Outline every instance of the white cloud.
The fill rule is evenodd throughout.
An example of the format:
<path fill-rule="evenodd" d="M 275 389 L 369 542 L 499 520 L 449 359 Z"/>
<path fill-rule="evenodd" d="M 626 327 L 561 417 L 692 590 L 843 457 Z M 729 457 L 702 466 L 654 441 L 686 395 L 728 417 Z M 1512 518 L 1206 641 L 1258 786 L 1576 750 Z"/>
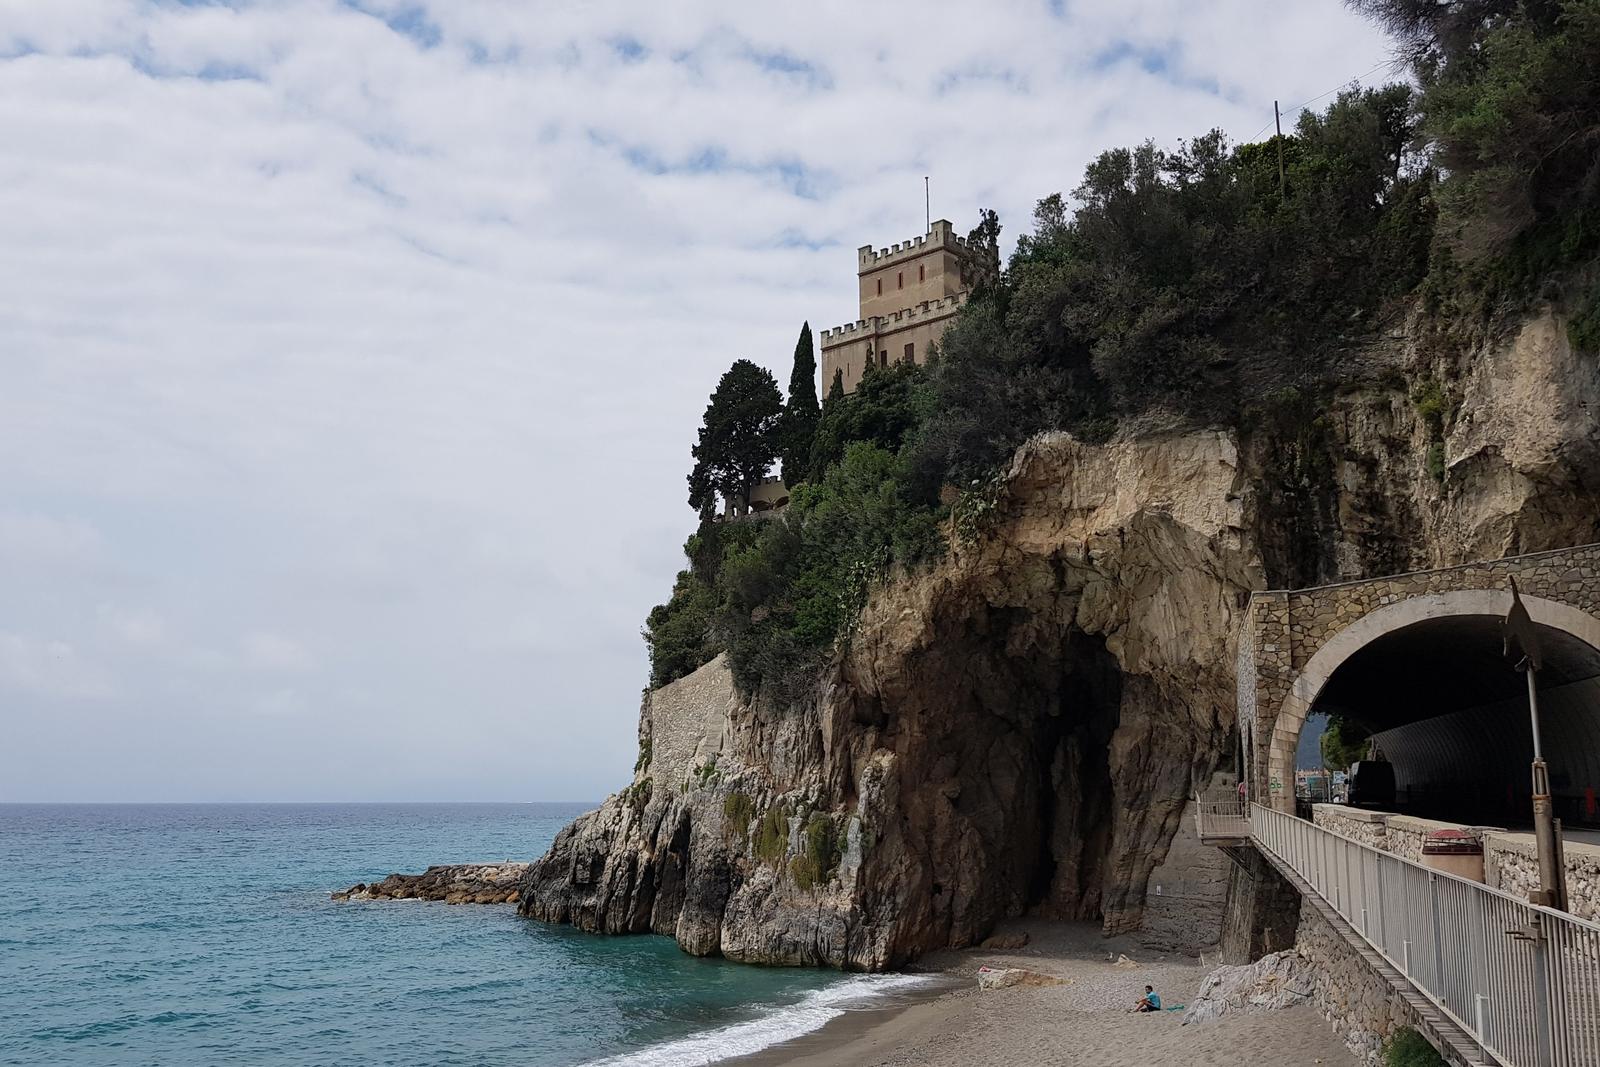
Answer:
<path fill-rule="evenodd" d="M 128 746 L 154 735 L 167 745 L 144 763 L 75 759 L 68 735 L 38 734 L 13 780 L 23 796 L 86 789 L 131 798 L 207 781 L 201 764 L 230 763 L 240 788 L 262 796 L 328 796 L 327 774 L 358 795 L 383 796 L 402 778 L 426 795 L 600 796 L 627 775 L 644 657 L 637 626 L 668 590 L 693 518 L 684 503 L 688 448 L 710 388 L 733 357 L 754 357 L 786 380 L 795 331 L 855 318 L 854 248 L 903 240 L 923 229 L 922 175 L 933 175 L 933 213 L 969 227 L 979 207 L 996 207 L 1013 239 L 1039 196 L 1070 189 L 1098 150 L 1151 137 L 1168 142 L 1218 125 L 1246 137 L 1271 119 L 1273 99 L 1298 104 L 1383 61 L 1388 46 L 1336 0 L 1067 3 L 1058 17 L 1048 2 L 542 4 L 494 0 L 352 5 L 323 0 L 217 4 L 55 0 L 7 7 L 0 38 L 0 501 L 1 630 L 54 633 L 117 677 L 120 701 L 95 728 Z M 316 744 L 336 771 L 306 762 L 304 736 L 254 735 L 214 711 L 238 670 L 318 673 Z M 384 709 L 381 746 L 353 708 Z M 434 732 L 447 719 L 456 763 L 440 761 Z M 99 605 L 139 605 L 110 619 Z"/>
<path fill-rule="evenodd" d="M 165 624 L 159 615 L 149 610 L 125 609 L 109 604 L 100 604 L 95 612 L 102 626 L 124 644 L 142 649 L 154 649 L 166 643 L 168 635 Z"/>
<path fill-rule="evenodd" d="M 298 672 L 309 669 L 313 664 L 313 658 L 307 649 L 294 639 L 278 634 L 263 632 L 256 632 L 246 636 L 240 644 L 247 662 L 252 666 L 269 671 Z"/>
<path fill-rule="evenodd" d="M 292 717 L 303 713 L 309 708 L 306 699 L 297 689 L 285 688 L 271 691 L 257 696 L 250 705 L 250 710 L 257 715 L 269 717 Z"/>
<path fill-rule="evenodd" d="M 41 562 L 82 561 L 96 556 L 103 544 L 98 532 L 86 523 L 61 519 L 37 513 L 0 512 L 0 561 L 10 561 L 20 564 L 35 564 Z"/>
<path fill-rule="evenodd" d="M 60 640 L 44 640 L 9 631 L 0 631 L 0 688 L 8 687 L 29 695 L 72 700 L 105 698 L 111 694 L 111 688 L 100 670 L 85 661 L 71 644 Z"/>

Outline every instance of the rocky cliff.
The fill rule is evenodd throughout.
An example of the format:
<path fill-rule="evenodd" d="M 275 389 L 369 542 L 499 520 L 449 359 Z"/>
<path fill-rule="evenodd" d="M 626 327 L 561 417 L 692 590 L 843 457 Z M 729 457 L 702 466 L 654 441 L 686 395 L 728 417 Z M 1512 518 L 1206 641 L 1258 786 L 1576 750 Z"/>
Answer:
<path fill-rule="evenodd" d="M 563 831 L 522 881 L 521 912 L 598 931 L 668 933 L 690 952 L 753 961 L 884 969 L 931 949 L 980 941 L 1000 918 L 1023 914 L 1099 920 L 1109 933 L 1143 929 L 1170 946 L 1200 948 L 1221 920 L 1173 925 L 1151 897 L 1172 874 L 1186 797 L 1233 761 L 1233 633 L 1249 592 L 1600 540 L 1600 380 L 1594 356 L 1572 350 L 1560 319 L 1546 312 L 1490 343 L 1452 350 L 1413 325 L 1352 356 L 1350 380 L 1370 383 L 1313 403 L 1294 389 L 1264 398 L 1242 430 L 1159 426 L 1092 446 L 1059 434 L 1034 439 L 1016 454 L 978 533 L 953 542 L 942 563 L 885 581 L 808 699 L 781 707 L 740 698 L 722 659 L 644 698 L 635 782 Z M 1193 850 L 1195 863 L 1221 863 L 1216 855 Z"/>

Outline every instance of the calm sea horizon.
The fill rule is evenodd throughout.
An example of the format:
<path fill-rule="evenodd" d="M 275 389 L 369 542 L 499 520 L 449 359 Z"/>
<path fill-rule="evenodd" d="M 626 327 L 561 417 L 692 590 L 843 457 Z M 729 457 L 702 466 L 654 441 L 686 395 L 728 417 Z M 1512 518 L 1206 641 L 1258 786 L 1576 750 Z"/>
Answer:
<path fill-rule="evenodd" d="M 689 1067 L 751 1052 L 815 1029 L 847 1008 L 922 980 L 903 976 L 849 976 L 821 970 L 760 968 L 685 955 L 669 937 L 602 937 L 518 917 L 512 906 L 458 906 L 419 902 L 333 902 L 330 892 L 395 871 L 420 871 L 432 863 L 537 859 L 563 824 L 593 805 L 555 803 L 4 804 L 0 814 L 0 1064 L 455 1064 L 572 1067 L 583 1064 Z"/>

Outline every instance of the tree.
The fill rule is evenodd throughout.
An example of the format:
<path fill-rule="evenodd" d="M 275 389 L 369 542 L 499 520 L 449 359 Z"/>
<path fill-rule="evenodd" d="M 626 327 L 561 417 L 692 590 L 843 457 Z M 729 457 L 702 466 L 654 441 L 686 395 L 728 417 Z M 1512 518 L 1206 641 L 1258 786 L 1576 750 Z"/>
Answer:
<path fill-rule="evenodd" d="M 843 383 L 842 368 L 837 368 L 829 388 L 826 399 L 830 404 L 836 400 L 843 399 L 846 394 Z"/>
<path fill-rule="evenodd" d="M 1593 74 L 1600 49 L 1600 4 L 1587 0 L 1352 0 L 1351 6 L 1375 19 L 1397 38 L 1422 90 L 1420 104 L 1422 132 L 1447 179 L 1442 185 L 1440 239 L 1456 261 L 1503 261 L 1505 277 L 1535 283 L 1564 267 L 1585 261 L 1600 245 L 1600 85 Z"/>
<path fill-rule="evenodd" d="M 811 449 L 809 482 L 819 483 L 828 469 L 842 460 L 851 442 L 869 442 L 895 455 L 916 433 L 931 410 L 932 396 L 927 387 L 928 370 L 926 366 L 902 361 L 864 375 L 854 394 L 830 402 L 818 422 Z"/>
<path fill-rule="evenodd" d="M 1320 739 L 1320 750 L 1325 768 L 1331 770 L 1347 770 L 1351 764 L 1363 758 L 1367 750 L 1371 732 L 1365 726 L 1334 714 L 1329 719 L 1325 731 Z"/>
<path fill-rule="evenodd" d="M 803 325 L 796 346 L 787 399 L 782 421 L 781 475 L 785 484 L 792 487 L 804 479 L 809 465 L 812 442 L 820 415 L 816 386 L 816 364 L 811 330 L 808 322 Z"/>
<path fill-rule="evenodd" d="M 778 455 L 777 431 L 784 405 L 773 374 L 747 360 L 737 360 L 722 377 L 710 399 L 696 445 L 691 450 L 696 463 L 689 477 L 689 505 L 704 515 L 714 509 L 718 493 L 747 507 L 750 491 L 768 472 Z"/>
<path fill-rule="evenodd" d="M 967 239 L 968 247 L 982 266 L 973 286 L 973 298 L 980 298 L 984 289 L 995 280 L 990 273 L 999 269 L 999 239 L 1001 228 L 997 213 L 991 209 L 980 209 L 979 225 L 970 231 Z"/>

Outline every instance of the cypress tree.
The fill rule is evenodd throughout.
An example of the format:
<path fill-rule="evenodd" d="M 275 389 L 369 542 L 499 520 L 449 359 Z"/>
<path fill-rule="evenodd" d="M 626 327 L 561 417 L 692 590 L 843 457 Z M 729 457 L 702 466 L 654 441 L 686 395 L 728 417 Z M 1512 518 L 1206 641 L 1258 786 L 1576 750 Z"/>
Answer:
<path fill-rule="evenodd" d="M 846 396 L 844 388 L 842 374 L 842 368 L 836 368 L 835 374 L 829 389 L 826 400 L 830 403 L 836 400 L 842 399 Z"/>
<path fill-rule="evenodd" d="M 786 485 L 793 486 L 803 480 L 809 464 L 812 442 L 820 415 L 816 384 L 816 363 L 811 329 L 807 321 L 802 327 L 796 346 L 782 425 L 781 477 Z"/>

